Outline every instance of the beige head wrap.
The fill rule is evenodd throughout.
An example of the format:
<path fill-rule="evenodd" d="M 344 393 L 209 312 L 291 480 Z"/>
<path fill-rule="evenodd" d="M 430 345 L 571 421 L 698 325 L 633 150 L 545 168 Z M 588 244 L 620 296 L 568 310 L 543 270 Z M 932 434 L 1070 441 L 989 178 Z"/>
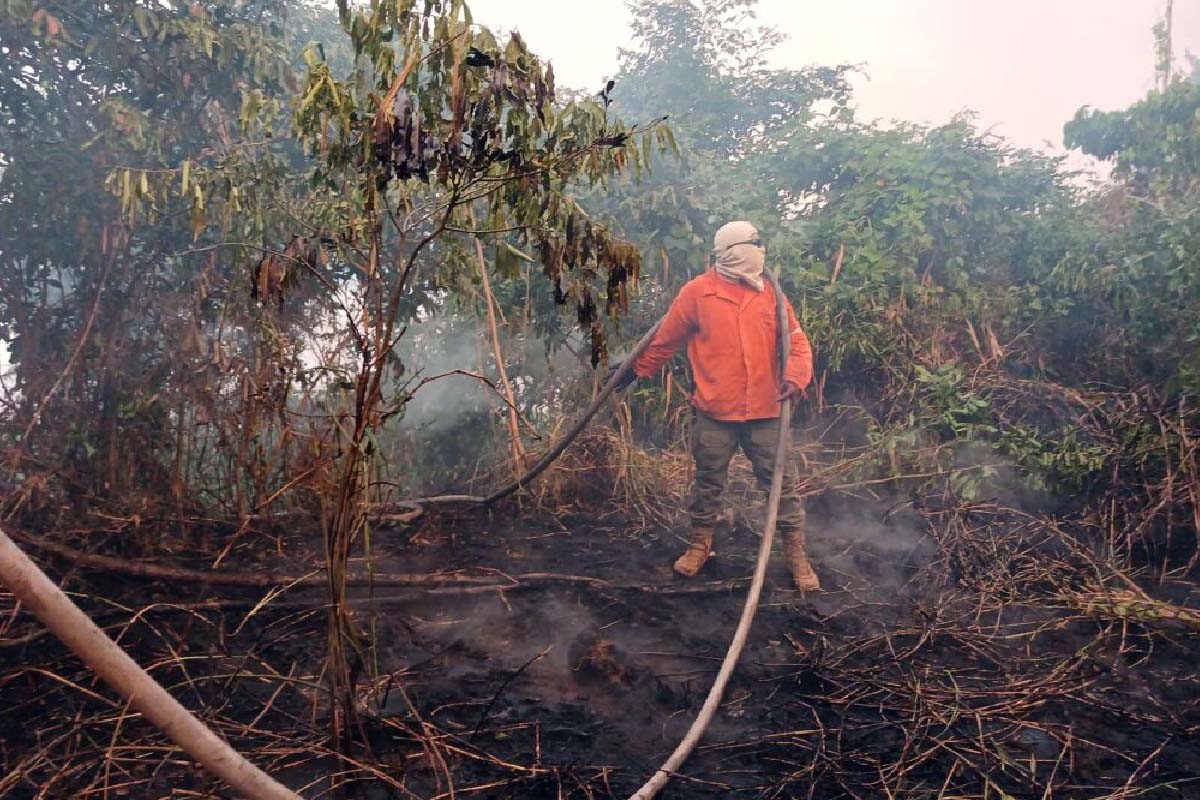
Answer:
<path fill-rule="evenodd" d="M 760 238 L 758 230 L 748 221 L 734 221 L 723 226 L 716 233 L 714 239 L 714 252 L 716 259 L 716 269 L 719 275 L 731 281 L 744 283 L 761 292 L 764 287 L 763 276 L 765 252 L 761 245 L 749 243 Z"/>

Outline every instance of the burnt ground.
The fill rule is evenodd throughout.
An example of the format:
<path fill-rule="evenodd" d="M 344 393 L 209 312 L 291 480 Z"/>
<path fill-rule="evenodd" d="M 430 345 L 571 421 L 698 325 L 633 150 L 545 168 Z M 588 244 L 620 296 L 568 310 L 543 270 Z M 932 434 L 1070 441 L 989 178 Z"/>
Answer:
<path fill-rule="evenodd" d="M 754 629 L 720 711 L 702 743 L 663 797 L 1200 798 L 1199 628 L 1189 612 L 1200 598 L 1188 583 L 1125 584 L 1080 534 L 1028 515 L 990 506 L 934 511 L 846 495 L 810 504 L 811 549 L 827 591 L 804 598 L 793 591 L 781 558 L 775 557 Z M 746 527 L 720 533 L 717 555 L 694 582 L 673 577 L 669 565 L 683 545 L 684 529 L 631 533 L 618 517 L 552 517 L 509 512 L 428 519 L 418 528 L 375 531 L 373 561 L 378 572 L 494 571 L 518 581 L 512 589 L 353 590 L 357 618 L 376 643 L 374 679 L 362 681 L 360 739 L 369 743 L 346 768 L 360 797 L 623 798 L 637 788 L 673 749 L 702 702 L 738 619 L 758 540 Z M 325 618 L 320 590 L 258 591 L 206 588 L 128 577 L 83 575 L 58 562 L 81 601 L 186 703 L 306 797 L 330 796 L 324 777 L 337 767 L 325 748 L 328 713 L 319 688 Z M 27 624 L 36 639 L 0 648 L 1 797 L 206 797 L 223 795 L 154 732 L 113 703 L 60 647 Z M 302 559 L 283 559 L 266 535 L 239 546 L 227 568 L 302 569 Z M 283 553 L 311 552 L 315 542 L 278 532 Z"/>

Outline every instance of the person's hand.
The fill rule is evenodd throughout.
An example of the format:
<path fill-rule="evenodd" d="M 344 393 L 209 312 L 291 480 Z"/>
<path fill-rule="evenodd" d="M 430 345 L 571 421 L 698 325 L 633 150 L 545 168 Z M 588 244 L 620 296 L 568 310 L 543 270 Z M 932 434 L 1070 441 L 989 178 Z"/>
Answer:
<path fill-rule="evenodd" d="M 781 386 L 777 397 L 777 401 L 781 402 L 785 400 L 790 400 L 795 401 L 800 397 L 801 391 L 798 386 L 789 381 L 784 381 Z"/>
<path fill-rule="evenodd" d="M 631 368 L 622 378 L 620 382 L 615 387 L 614 391 L 621 392 L 637 380 L 637 375 L 634 369 Z M 624 361 L 617 361 L 610 364 L 606 381 L 611 379 L 614 374 L 622 368 Z"/>

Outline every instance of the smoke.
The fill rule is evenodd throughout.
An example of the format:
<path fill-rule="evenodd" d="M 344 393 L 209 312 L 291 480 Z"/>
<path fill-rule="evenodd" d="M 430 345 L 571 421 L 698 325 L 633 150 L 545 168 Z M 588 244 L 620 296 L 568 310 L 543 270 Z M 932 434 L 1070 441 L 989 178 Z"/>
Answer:
<path fill-rule="evenodd" d="M 496 400 L 494 392 L 484 383 L 473 377 L 451 373 L 457 369 L 480 374 L 480 362 L 483 352 L 480 332 L 464 330 L 464 321 L 449 318 L 429 320 L 410 327 L 397 349 L 400 359 L 413 374 L 406 376 L 415 392 L 405 408 L 400 428 L 435 433 L 458 427 L 465 416 L 482 414 Z M 482 373 L 491 378 L 495 369 L 489 364 Z"/>
<path fill-rule="evenodd" d="M 895 497 L 887 503 L 844 495 L 809 504 L 808 525 L 809 550 L 820 572 L 831 577 L 829 584 L 868 599 L 892 600 L 906 591 L 922 567 L 929 563 L 936 550 L 935 543 L 926 535 L 926 523 L 912 507 L 910 499 Z"/>
<path fill-rule="evenodd" d="M 1032 511 L 1054 511 L 1055 507 L 1072 498 L 1057 498 L 1048 490 L 1047 475 L 1024 470 L 1010 459 L 977 442 L 964 442 L 954 447 L 949 464 L 950 468 L 958 471 L 952 481 L 952 486 L 968 500 L 985 500 L 1009 507 Z"/>
<path fill-rule="evenodd" d="M 410 372 L 403 379 L 415 392 L 406 407 L 400 426 L 402 430 L 435 434 L 455 430 L 469 420 L 505 410 L 506 404 L 498 392 L 501 388 L 491 342 L 482 322 L 469 316 L 445 315 L 411 325 L 396 351 Z M 541 338 L 533 335 L 506 335 L 502 334 L 501 348 L 517 405 L 528 419 L 547 419 L 557 412 L 564 387 L 588 374 L 568 348 L 548 352 Z M 493 387 L 471 375 L 452 374 L 457 369 L 486 377 Z"/>

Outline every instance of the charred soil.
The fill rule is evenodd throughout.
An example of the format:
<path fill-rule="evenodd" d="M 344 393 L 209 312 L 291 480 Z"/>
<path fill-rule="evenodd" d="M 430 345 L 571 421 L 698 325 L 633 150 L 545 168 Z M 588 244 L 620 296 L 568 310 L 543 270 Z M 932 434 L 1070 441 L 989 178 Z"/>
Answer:
<path fill-rule="evenodd" d="M 219 587 L 82 571 L 57 558 L 51 565 L 95 617 L 178 697 L 269 770 L 310 797 L 326 796 L 335 771 L 358 797 L 624 798 L 654 771 L 680 738 L 705 696 L 736 623 L 758 540 L 745 526 L 719 532 L 717 554 L 693 582 L 671 575 L 683 530 L 630 534 L 617 516 L 544 517 L 508 512 L 427 518 L 419 528 L 374 531 L 371 567 L 377 574 L 463 572 L 495 578 L 507 588 L 447 582 L 430 588 L 355 588 L 350 595 L 361 628 L 375 646 L 360 667 L 359 745 L 346 762 L 330 752 L 321 672 L 326 617 L 320 587 L 263 590 Z M 805 597 L 793 592 L 781 557 L 773 560 L 763 605 L 723 706 L 698 751 L 666 791 L 667 797 L 1200 797 L 1200 695 L 1197 591 L 1186 583 L 1141 584 L 1112 569 L 1082 531 L 998 506 L 905 509 L 873 499 L 832 496 L 810 506 L 810 547 L 827 592 Z M 12 613 L 0 651 L 1 797 L 222 797 L 222 793 L 21 614 Z M 319 552 L 319 544 L 302 535 L 264 532 L 242 538 L 225 568 L 304 574 L 314 559 L 278 555 Z"/>

